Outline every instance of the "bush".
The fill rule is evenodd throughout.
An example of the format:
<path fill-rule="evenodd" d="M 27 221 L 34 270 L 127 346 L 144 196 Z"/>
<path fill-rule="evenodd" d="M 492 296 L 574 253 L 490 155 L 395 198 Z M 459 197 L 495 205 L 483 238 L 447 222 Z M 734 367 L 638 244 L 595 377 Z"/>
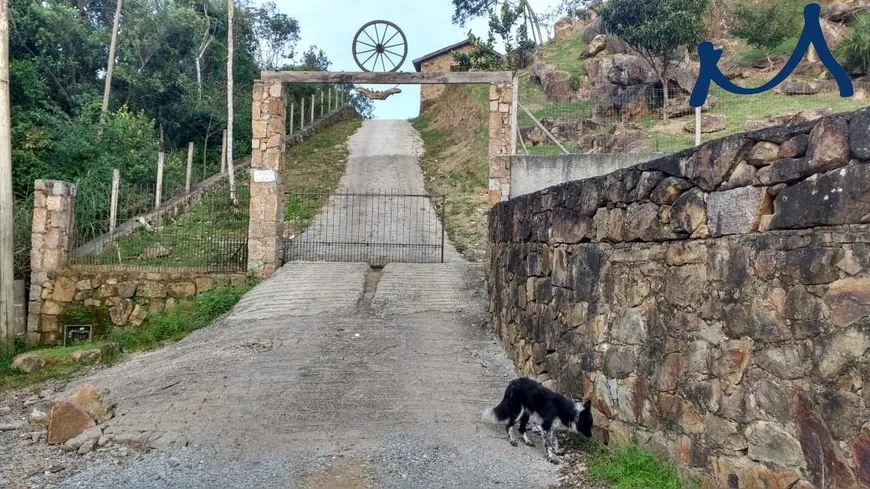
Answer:
<path fill-rule="evenodd" d="M 730 31 L 733 36 L 744 40 L 750 45 L 762 51 L 767 57 L 786 40 L 797 35 L 800 31 L 801 11 L 792 0 L 779 0 L 769 3 L 764 3 L 758 0 L 744 0 L 737 5 L 734 12 L 735 24 Z"/>
<path fill-rule="evenodd" d="M 856 16 L 852 22 L 848 34 L 838 47 L 836 51 L 837 56 L 846 69 L 854 72 L 867 73 L 870 69 L 870 11 Z"/>

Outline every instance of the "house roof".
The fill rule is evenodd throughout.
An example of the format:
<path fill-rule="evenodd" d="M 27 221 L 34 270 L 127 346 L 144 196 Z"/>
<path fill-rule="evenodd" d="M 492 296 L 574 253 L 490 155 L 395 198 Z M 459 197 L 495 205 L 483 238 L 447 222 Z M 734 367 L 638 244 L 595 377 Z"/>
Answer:
<path fill-rule="evenodd" d="M 441 49 L 414 60 L 413 63 L 416 72 L 420 72 L 422 63 L 450 52 L 461 48 L 471 44 L 469 40 L 467 39 L 457 43 L 443 48 Z"/>

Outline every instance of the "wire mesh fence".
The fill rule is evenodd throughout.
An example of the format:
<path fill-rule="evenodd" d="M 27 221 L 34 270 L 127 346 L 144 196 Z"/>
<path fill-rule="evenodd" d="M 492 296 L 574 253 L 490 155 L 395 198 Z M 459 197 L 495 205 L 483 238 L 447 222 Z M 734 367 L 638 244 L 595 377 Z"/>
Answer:
<path fill-rule="evenodd" d="M 376 267 L 391 262 L 435 263 L 444 262 L 445 233 L 443 224 L 444 196 L 404 193 L 399 191 L 333 192 L 295 190 L 286 196 L 284 249 L 285 261 L 339 261 L 366 262 Z"/>
<path fill-rule="evenodd" d="M 13 271 L 14 279 L 29 279 L 30 275 L 30 257 L 33 203 L 33 193 L 23 198 L 14 200 L 13 205 Z"/>
<path fill-rule="evenodd" d="M 695 110 L 689 106 L 687 91 L 671 85 L 666 106 L 663 90 L 646 84 L 627 87 L 614 94 L 602 89 L 585 93 L 583 99 L 563 103 L 547 101 L 539 86 L 528 78 L 521 81 L 521 94 L 527 94 L 526 102 L 521 95 L 518 119 L 519 137 L 517 152 L 521 154 L 562 154 L 559 144 L 570 153 L 590 154 L 603 153 L 671 153 L 695 146 Z M 837 85 L 832 81 L 809 82 L 790 79 L 774 91 L 755 95 L 734 95 L 714 85 L 702 110 L 701 125 L 701 143 L 737 133 L 814 119 L 835 113 L 851 111 L 868 106 L 869 82 L 855 82 L 855 96 L 848 98 L 840 97 Z M 745 86 L 761 86 L 766 80 L 747 79 L 740 82 Z"/>
<path fill-rule="evenodd" d="M 105 186 L 77 195 L 71 263 L 77 265 L 121 265 L 127 267 L 143 266 L 165 268 L 189 267 L 213 271 L 233 271 L 244 270 L 247 264 L 247 249 L 249 186 L 246 175 L 240 175 L 236 191 L 237 204 L 233 203 L 228 185 L 194 199 L 184 200 L 155 209 L 153 188 L 140 186 L 121 186 L 116 221 L 112 221 L 109 206 L 105 206 L 101 193 L 110 192 L 110 186 Z"/>

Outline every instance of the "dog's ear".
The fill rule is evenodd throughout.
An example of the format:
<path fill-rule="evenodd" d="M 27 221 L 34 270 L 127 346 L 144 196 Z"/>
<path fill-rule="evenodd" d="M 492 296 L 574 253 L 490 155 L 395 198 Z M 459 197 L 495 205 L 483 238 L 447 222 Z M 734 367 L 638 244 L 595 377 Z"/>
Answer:
<path fill-rule="evenodd" d="M 583 405 L 585 410 L 588 411 L 591 409 L 591 400 L 589 399 L 587 399 L 584 403 Z"/>

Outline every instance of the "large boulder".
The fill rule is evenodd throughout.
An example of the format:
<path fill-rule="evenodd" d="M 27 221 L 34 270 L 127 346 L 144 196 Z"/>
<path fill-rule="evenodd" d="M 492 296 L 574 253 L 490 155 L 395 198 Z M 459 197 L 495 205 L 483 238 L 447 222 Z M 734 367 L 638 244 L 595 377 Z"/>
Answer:
<path fill-rule="evenodd" d="M 834 2 L 824 8 L 821 14 L 822 19 L 831 23 L 843 24 L 851 21 L 852 17 L 857 14 L 870 8 L 866 5 L 861 4 L 853 5 L 849 5 L 839 2 Z"/>
<path fill-rule="evenodd" d="M 606 36 L 605 46 L 606 50 L 609 54 L 615 55 L 618 54 L 626 54 L 632 52 L 631 47 L 619 37 L 611 34 Z"/>
<path fill-rule="evenodd" d="M 820 90 L 817 85 L 803 80 L 790 80 L 792 81 L 787 81 L 775 89 L 775 91 L 786 95 L 812 95 L 817 94 Z"/>
<path fill-rule="evenodd" d="M 666 103 L 666 108 L 669 117 L 676 118 L 694 114 L 695 109 L 690 104 L 690 98 L 687 96 L 670 97 Z M 702 112 L 708 112 L 716 108 L 720 101 L 714 96 L 708 96 L 701 108 Z"/>
<path fill-rule="evenodd" d="M 607 36 L 602 34 L 597 36 L 592 40 L 584 51 L 581 55 L 581 59 L 593 58 L 606 49 L 606 40 Z"/>
<path fill-rule="evenodd" d="M 581 36 L 581 42 L 588 44 L 597 36 L 605 33 L 605 29 L 603 19 L 599 17 L 594 20 L 588 27 L 586 27 Z"/>
<path fill-rule="evenodd" d="M 49 423 L 47 440 L 49 444 L 58 444 L 63 443 L 81 434 L 87 430 L 96 426 L 94 421 L 85 410 L 73 403 L 68 401 L 59 401 L 52 407 L 49 418 Z"/>
<path fill-rule="evenodd" d="M 650 85 L 645 84 L 630 87 L 623 90 L 607 105 L 602 108 L 603 115 L 608 118 L 618 118 L 620 121 L 627 122 L 643 117 L 649 114 L 651 109 L 650 105 L 653 100 L 653 91 Z"/>
<path fill-rule="evenodd" d="M 669 88 L 669 93 L 680 92 L 687 94 L 691 94 L 698 77 L 698 73 L 697 69 L 681 66 L 677 66 L 670 69 L 667 76 Z"/>
<path fill-rule="evenodd" d="M 621 54 L 613 56 L 613 64 L 607 74 L 607 78 L 610 83 L 622 87 L 626 87 L 638 85 L 655 81 L 656 75 L 646 61 L 642 58 L 637 56 Z"/>
<path fill-rule="evenodd" d="M 43 357 L 37 353 L 33 352 L 19 354 L 13 359 L 11 367 L 14 370 L 27 374 L 38 372 L 40 370 L 44 367 L 46 363 Z"/>
<path fill-rule="evenodd" d="M 848 29 L 845 25 L 822 18 L 820 19 L 820 23 L 825 40 L 826 43 L 831 50 L 835 50 L 846 37 Z M 820 60 L 814 46 L 811 45 L 807 54 L 806 59 L 812 62 L 818 62 Z"/>
<path fill-rule="evenodd" d="M 585 29 L 584 23 L 579 19 L 575 17 L 565 17 L 558 20 L 554 25 L 554 40 L 558 41 L 577 38 Z"/>
<path fill-rule="evenodd" d="M 725 115 L 703 114 L 701 117 L 701 133 L 705 134 L 719 132 L 725 130 L 727 127 L 727 119 Z M 684 130 L 689 133 L 695 134 L 695 122 L 694 120 L 684 125 Z"/>
<path fill-rule="evenodd" d="M 598 58 L 590 59 L 585 62 L 586 68 L 586 76 L 584 82 L 584 87 L 592 89 L 605 87 L 609 85 L 608 74 L 613 65 L 613 58 L 608 58 L 600 57 Z"/>
<path fill-rule="evenodd" d="M 543 63 L 535 63 L 532 69 L 532 79 L 539 82 L 547 95 L 548 100 L 563 103 L 570 101 L 573 94 L 573 89 L 570 82 L 571 74 L 567 72 L 555 70 L 555 65 Z"/>

